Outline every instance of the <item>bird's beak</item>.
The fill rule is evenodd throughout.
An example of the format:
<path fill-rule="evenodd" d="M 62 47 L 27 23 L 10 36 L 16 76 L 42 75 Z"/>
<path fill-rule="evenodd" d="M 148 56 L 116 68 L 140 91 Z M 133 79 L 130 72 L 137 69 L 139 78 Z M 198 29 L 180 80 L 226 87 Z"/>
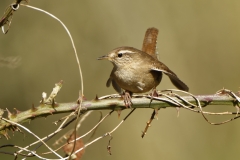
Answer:
<path fill-rule="evenodd" d="M 103 55 L 105 56 L 102 56 L 96 59 L 99 60 L 108 59 L 109 58 L 108 55 Z"/>

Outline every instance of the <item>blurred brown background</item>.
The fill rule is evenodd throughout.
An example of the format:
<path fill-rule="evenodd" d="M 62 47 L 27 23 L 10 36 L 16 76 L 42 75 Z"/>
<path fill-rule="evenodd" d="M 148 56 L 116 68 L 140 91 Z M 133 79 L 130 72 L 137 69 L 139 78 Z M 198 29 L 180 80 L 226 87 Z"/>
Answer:
<path fill-rule="evenodd" d="M 66 24 L 72 35 L 75 42 L 80 59 L 84 78 L 84 94 L 89 99 L 93 99 L 97 93 L 100 96 L 116 92 L 111 88 L 106 88 L 105 84 L 113 65 L 106 61 L 96 61 L 97 57 L 107 54 L 111 50 L 117 47 L 126 45 L 141 49 L 143 39 L 146 29 L 150 27 L 155 27 L 159 29 L 158 44 L 158 50 L 161 61 L 168 65 L 190 88 L 190 92 L 194 94 L 213 94 L 223 87 L 236 91 L 239 90 L 239 86 L 240 30 L 240 1 L 234 0 L 229 1 L 205 0 L 172 0 L 168 1 L 160 0 L 141 0 L 135 1 L 121 0 L 82 1 L 78 0 L 70 1 L 61 1 L 57 0 L 45 1 L 31 0 L 29 4 L 46 10 L 59 18 Z M 7 35 L 0 34 L 0 57 L 17 56 L 21 57 L 21 64 L 15 69 L 4 66 L 0 66 L 0 108 L 26 110 L 30 108 L 32 103 L 38 105 L 43 91 L 50 93 L 55 83 L 64 80 L 64 85 L 57 98 L 57 102 L 69 102 L 77 99 L 80 88 L 80 83 L 76 61 L 68 36 L 59 23 L 43 13 L 25 7 L 21 7 L 14 15 L 11 27 Z M 239 119 L 221 126 L 211 126 L 198 114 L 181 109 L 179 118 L 175 109 L 168 108 L 159 111 L 159 121 L 155 120 L 144 139 L 140 138 L 141 133 L 153 110 L 139 109 L 113 134 L 112 149 L 112 157 L 108 154 L 106 148 L 109 138 L 103 139 L 88 147 L 82 159 L 127 160 L 136 159 L 140 160 L 151 159 L 177 160 L 204 159 L 221 160 L 237 158 L 239 145 L 238 139 L 240 132 L 237 128 L 240 123 Z M 29 124 L 24 124 L 35 133 L 42 137 L 54 130 L 56 126 L 51 123 L 64 115 L 35 119 Z M 24 146 L 35 140 L 31 135 L 16 133 L 14 137 L 10 134 L 12 138 L 8 141 L 1 139 L 0 144 L 14 144 Z M 103 134 L 110 130 L 120 122 L 115 112 L 98 129 L 95 137 Z M 80 135 L 89 130 L 99 120 L 99 113 L 95 112 L 85 121 L 80 131 Z M 228 106 L 212 106 L 204 109 L 210 111 L 235 111 L 234 107 Z M 174 88 L 165 75 L 159 89 Z M 13 2 L 10 0 L 1 0 L 0 5 L 0 12 L 2 15 L 7 6 Z M 231 117 L 208 117 L 214 122 L 219 122 Z M 10 156 L 0 155 L 1 159 L 14 159 Z M 125 110 L 120 117 L 123 118 L 130 110 Z"/>

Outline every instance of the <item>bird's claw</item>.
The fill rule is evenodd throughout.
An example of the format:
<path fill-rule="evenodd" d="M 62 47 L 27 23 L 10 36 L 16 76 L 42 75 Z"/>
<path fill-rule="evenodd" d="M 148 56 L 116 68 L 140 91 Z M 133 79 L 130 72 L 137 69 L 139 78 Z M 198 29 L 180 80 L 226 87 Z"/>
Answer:
<path fill-rule="evenodd" d="M 125 91 L 122 96 L 123 97 L 126 108 L 131 108 L 132 103 L 133 104 L 131 100 L 131 94 L 129 92 Z"/>

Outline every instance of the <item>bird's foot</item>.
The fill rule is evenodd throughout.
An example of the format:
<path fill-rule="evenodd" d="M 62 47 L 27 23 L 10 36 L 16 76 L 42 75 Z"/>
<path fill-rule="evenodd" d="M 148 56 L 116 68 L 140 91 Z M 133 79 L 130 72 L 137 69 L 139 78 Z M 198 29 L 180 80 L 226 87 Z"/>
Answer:
<path fill-rule="evenodd" d="M 126 108 L 131 108 L 132 103 L 133 104 L 131 100 L 132 93 L 128 91 L 126 91 L 122 94 L 122 98 L 123 97 Z"/>
<path fill-rule="evenodd" d="M 150 94 L 149 94 L 151 97 L 149 105 L 150 108 L 153 98 L 154 97 L 158 97 L 158 92 L 157 94 L 156 88 L 153 88 Z"/>
<path fill-rule="evenodd" d="M 152 89 L 152 90 L 150 94 L 151 97 L 158 97 L 158 94 L 156 88 Z"/>

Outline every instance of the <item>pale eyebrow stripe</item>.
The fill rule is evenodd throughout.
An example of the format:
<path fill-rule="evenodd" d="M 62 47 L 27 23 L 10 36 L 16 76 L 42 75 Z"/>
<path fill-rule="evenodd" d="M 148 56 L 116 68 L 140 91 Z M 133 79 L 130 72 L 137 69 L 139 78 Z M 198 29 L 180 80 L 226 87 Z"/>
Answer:
<path fill-rule="evenodd" d="M 120 51 L 118 52 L 123 54 L 126 53 L 135 53 L 133 51 L 127 50 L 122 50 Z"/>

